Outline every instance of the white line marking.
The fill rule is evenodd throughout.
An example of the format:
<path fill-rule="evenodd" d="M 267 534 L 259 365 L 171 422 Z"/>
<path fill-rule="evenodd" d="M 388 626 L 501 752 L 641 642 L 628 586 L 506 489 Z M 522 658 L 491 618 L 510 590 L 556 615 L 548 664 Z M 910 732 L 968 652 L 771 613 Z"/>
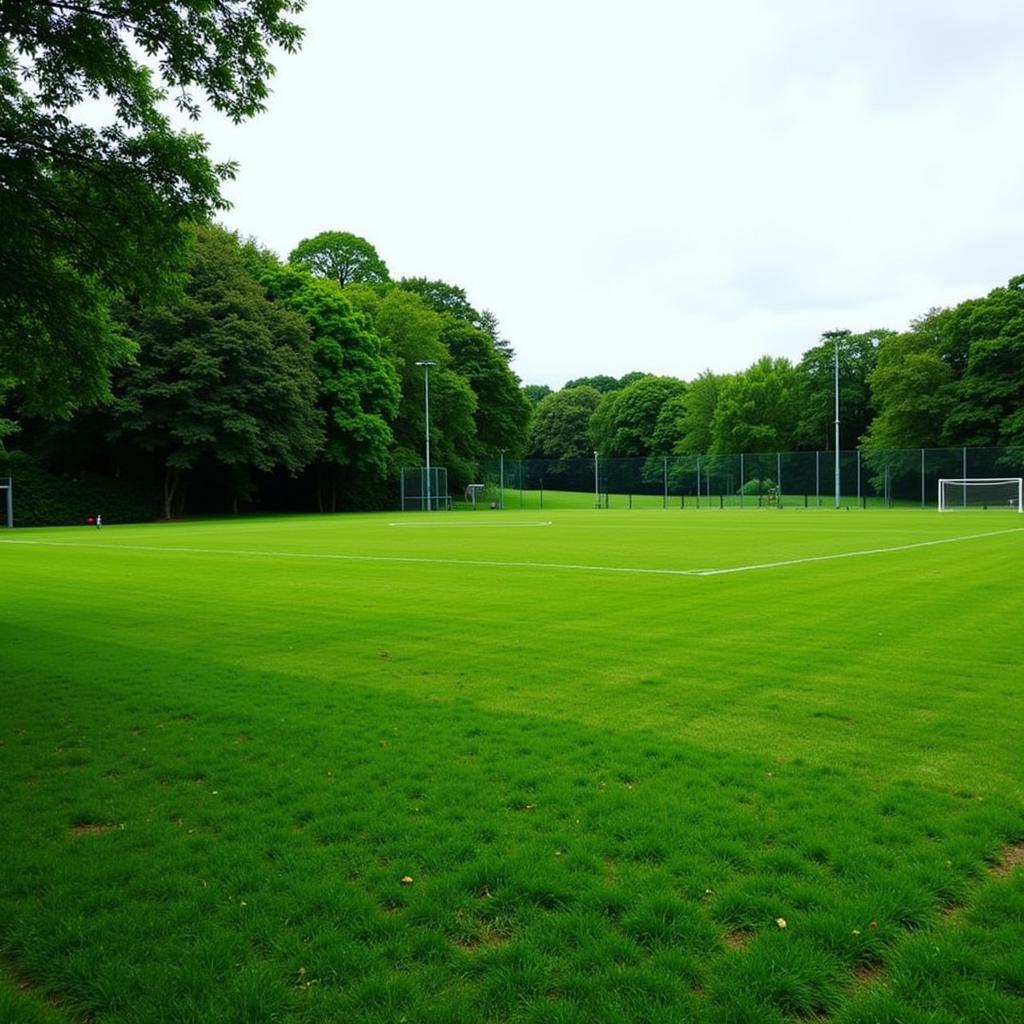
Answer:
<path fill-rule="evenodd" d="M 422 522 L 388 522 L 388 527 L 405 528 L 455 529 L 492 528 L 516 528 L 539 527 L 549 527 L 553 525 L 553 521 L 541 521 L 531 522 L 522 522 L 450 523 Z"/>
<path fill-rule="evenodd" d="M 1024 532 L 1024 528 L 995 531 L 979 534 L 933 540 L 889 547 L 863 550 L 765 563 L 715 569 L 693 571 L 695 575 L 706 576 L 719 575 L 775 568 L 808 563 L 903 551 L 930 546 L 954 543 L 1015 533 Z"/>
<path fill-rule="evenodd" d="M 289 552 L 240 549 L 218 549 L 145 545 L 113 544 L 0 539 L 0 543 L 83 549 L 95 548 L 166 553 L 182 553 L 210 555 L 369 562 L 426 564 L 510 568 L 533 568 L 614 573 L 675 576 L 696 575 L 706 571 L 608 566 L 567 563 L 555 563 L 469 559 L 453 559 L 407 556 L 390 556 Z"/>
<path fill-rule="evenodd" d="M 677 569 L 518 561 L 507 561 L 476 559 L 457 559 L 405 556 L 364 555 L 275 551 L 244 549 L 225 549 L 169 546 L 0 539 L 0 544 L 72 548 L 140 551 L 167 554 L 182 553 L 204 555 L 343 561 L 540 569 L 636 575 L 673 576 L 714 576 L 901 551 L 1024 532 L 1023 528 L 1018 528 L 909 544 L 773 562 L 712 569 Z"/>

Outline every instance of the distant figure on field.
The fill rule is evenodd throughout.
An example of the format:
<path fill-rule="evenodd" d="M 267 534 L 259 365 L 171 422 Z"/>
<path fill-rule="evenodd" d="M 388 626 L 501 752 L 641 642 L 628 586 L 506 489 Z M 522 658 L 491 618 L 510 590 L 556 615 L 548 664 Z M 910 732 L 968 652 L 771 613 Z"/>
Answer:
<path fill-rule="evenodd" d="M 95 519 L 95 526 L 98 528 L 102 528 L 103 524 L 102 515 L 98 513 Z"/>
<path fill-rule="evenodd" d="M 87 525 L 95 525 L 95 520 L 93 516 L 88 516 L 85 521 Z"/>

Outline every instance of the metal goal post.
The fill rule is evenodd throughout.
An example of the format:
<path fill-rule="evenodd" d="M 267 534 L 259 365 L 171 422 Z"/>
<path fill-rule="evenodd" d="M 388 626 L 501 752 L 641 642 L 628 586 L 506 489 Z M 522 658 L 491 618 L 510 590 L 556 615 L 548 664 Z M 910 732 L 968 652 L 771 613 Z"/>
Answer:
<path fill-rule="evenodd" d="M 1024 477 L 995 477 L 990 478 L 940 478 L 938 482 L 938 507 L 940 511 L 960 509 L 1007 509 L 1024 514 Z"/>

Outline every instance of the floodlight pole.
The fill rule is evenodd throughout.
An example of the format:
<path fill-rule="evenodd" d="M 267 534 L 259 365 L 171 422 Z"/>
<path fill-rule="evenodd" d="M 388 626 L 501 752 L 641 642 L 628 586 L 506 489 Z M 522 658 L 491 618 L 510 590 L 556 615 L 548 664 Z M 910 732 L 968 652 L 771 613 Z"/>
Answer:
<path fill-rule="evenodd" d="M 841 505 L 840 484 L 840 425 L 839 402 L 839 336 L 838 331 L 834 337 L 834 383 L 835 405 L 835 508 L 839 509 Z"/>
<path fill-rule="evenodd" d="M 425 397 L 425 448 L 426 470 L 426 497 L 427 511 L 431 510 L 430 452 L 430 430 L 429 407 L 429 367 L 437 365 L 435 360 L 420 360 L 415 365 L 424 367 Z"/>
<path fill-rule="evenodd" d="M 500 509 L 504 510 L 504 456 L 506 449 L 504 448 L 499 449 L 500 463 L 500 490 L 499 505 Z"/>

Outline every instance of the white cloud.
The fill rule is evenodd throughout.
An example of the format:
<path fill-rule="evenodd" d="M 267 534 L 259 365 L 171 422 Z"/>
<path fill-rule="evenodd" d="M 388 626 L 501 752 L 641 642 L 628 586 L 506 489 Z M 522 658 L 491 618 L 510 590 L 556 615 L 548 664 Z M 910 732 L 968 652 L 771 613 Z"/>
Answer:
<path fill-rule="evenodd" d="M 629 5 L 571 0 L 496 5 L 456 0 L 357 5 L 314 0 L 302 17 L 309 34 L 300 56 L 280 56 L 269 113 L 242 127 L 202 121 L 216 156 L 242 161 L 229 223 L 285 254 L 298 240 L 324 229 L 351 230 L 372 240 L 395 274 L 440 277 L 465 287 L 476 305 L 493 309 L 518 353 L 515 367 L 525 381 L 558 385 L 571 376 L 643 369 L 691 377 L 702 369 L 737 370 L 764 352 L 796 358 L 828 328 L 902 327 L 929 308 L 983 293 L 1018 272 L 1024 212 L 1017 199 L 1024 160 L 1018 125 L 1024 82 L 1012 30 L 1018 15 L 1005 0 L 845 4 L 732 2 L 713 5 L 644 0 Z"/>

